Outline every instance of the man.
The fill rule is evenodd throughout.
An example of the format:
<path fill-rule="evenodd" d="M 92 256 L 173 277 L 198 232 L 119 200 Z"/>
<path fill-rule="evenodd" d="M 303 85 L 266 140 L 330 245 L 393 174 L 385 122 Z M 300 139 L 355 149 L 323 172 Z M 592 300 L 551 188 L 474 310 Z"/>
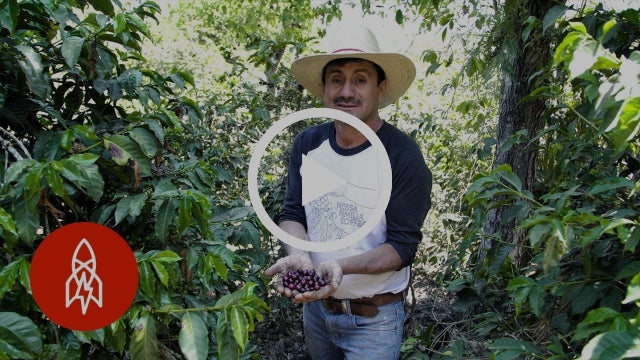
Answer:
<path fill-rule="evenodd" d="M 313 359 L 398 359 L 401 345 L 404 315 L 404 294 L 410 279 L 410 267 L 422 236 L 421 228 L 430 205 L 431 175 L 417 144 L 409 137 L 380 118 L 378 110 L 398 99 L 410 86 L 415 75 L 413 62 L 401 54 L 380 53 L 377 41 L 368 28 L 357 27 L 337 32 L 326 40 L 330 50 L 325 54 L 309 56 L 296 60 L 292 65 L 292 71 L 297 80 L 314 95 L 322 98 L 327 107 L 344 111 L 360 119 L 376 133 L 388 153 L 392 171 L 392 192 L 385 214 L 370 233 L 353 245 L 337 251 L 311 253 L 291 247 L 287 248 L 289 254 L 264 272 L 268 277 L 280 273 L 277 289 L 295 303 L 303 303 L 305 340 Z M 376 206 L 378 191 L 381 187 L 375 151 L 364 135 L 346 123 L 335 121 L 305 129 L 297 136 L 292 147 L 284 206 L 279 218 L 279 226 L 293 236 L 310 241 L 337 241 L 363 226 Z M 301 155 L 306 155 L 346 180 L 346 184 L 302 206 Z M 282 278 L 289 270 L 314 269 L 329 284 L 315 291 L 300 292 L 283 287 Z"/>

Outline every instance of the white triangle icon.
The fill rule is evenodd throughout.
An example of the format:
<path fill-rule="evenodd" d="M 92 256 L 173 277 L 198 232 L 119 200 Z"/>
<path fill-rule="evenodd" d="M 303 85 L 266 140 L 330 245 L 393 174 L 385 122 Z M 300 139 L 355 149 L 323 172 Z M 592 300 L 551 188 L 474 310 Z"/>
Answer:
<path fill-rule="evenodd" d="M 301 173 L 302 179 L 302 204 L 303 206 L 323 195 L 330 192 L 339 187 L 348 183 L 348 181 L 337 175 L 316 161 L 303 154 L 302 159 Z"/>

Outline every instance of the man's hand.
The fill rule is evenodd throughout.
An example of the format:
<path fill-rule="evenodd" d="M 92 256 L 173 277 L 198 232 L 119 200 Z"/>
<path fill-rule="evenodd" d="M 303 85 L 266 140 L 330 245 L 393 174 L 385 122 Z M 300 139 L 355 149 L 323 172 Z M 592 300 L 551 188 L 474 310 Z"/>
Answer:
<path fill-rule="evenodd" d="M 291 301 L 295 303 L 299 303 L 317 300 L 327 298 L 336 292 L 341 281 L 343 274 L 341 266 L 335 260 L 329 260 L 319 264 L 316 269 L 316 274 L 321 277 L 326 281 L 327 285 L 315 291 L 309 291 L 302 293 L 293 292 L 295 296 Z"/>
<path fill-rule="evenodd" d="M 287 256 L 280 259 L 272 266 L 266 270 L 264 274 L 267 276 L 272 276 L 276 274 L 279 274 L 276 288 L 279 293 L 283 293 L 287 297 L 295 296 L 299 292 L 290 290 L 283 285 L 282 277 L 290 271 L 295 271 L 299 269 L 313 269 L 313 264 L 307 252 L 293 255 Z"/>

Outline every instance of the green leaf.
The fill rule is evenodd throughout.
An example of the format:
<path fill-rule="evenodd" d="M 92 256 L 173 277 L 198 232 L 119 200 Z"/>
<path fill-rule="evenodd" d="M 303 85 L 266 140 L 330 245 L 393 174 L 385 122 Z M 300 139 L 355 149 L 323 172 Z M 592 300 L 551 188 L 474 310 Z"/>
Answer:
<path fill-rule="evenodd" d="M 208 331 L 206 326 L 201 317 L 190 312 L 186 312 L 181 319 L 181 325 L 182 327 L 179 334 L 179 345 L 183 354 L 187 360 L 202 360 L 207 359 L 209 348 Z"/>
<path fill-rule="evenodd" d="M 158 151 L 158 141 L 152 132 L 142 127 L 136 127 L 130 131 L 130 135 L 133 140 L 140 146 L 140 148 L 145 155 L 150 158 L 154 157 Z"/>
<path fill-rule="evenodd" d="M 134 218 L 138 217 L 140 215 L 141 211 L 145 204 L 148 197 L 147 193 L 139 193 L 141 194 L 131 195 L 123 198 L 117 203 L 115 213 L 115 218 L 116 224 L 120 223 L 125 217 L 130 216 Z"/>
<path fill-rule="evenodd" d="M 257 249 L 260 245 L 261 234 L 259 229 L 252 223 L 248 221 L 242 221 L 236 229 L 240 234 L 241 238 L 243 239 L 245 244 L 253 244 Z"/>
<path fill-rule="evenodd" d="M 115 16 L 115 13 L 113 5 L 112 0 L 87 0 L 87 2 L 93 6 L 93 8 L 111 17 Z"/>
<path fill-rule="evenodd" d="M 586 26 L 583 23 L 579 22 L 570 22 L 569 24 L 571 28 L 575 30 L 580 33 L 584 34 L 588 33 L 587 32 Z"/>
<path fill-rule="evenodd" d="M 149 260 L 156 262 L 162 262 L 167 263 L 180 261 L 182 259 L 179 255 L 174 252 L 169 250 L 165 250 L 157 253 L 150 257 Z"/>
<path fill-rule="evenodd" d="M 10 263 L 3 267 L 0 271 L 0 300 L 2 300 L 4 294 L 12 289 L 14 285 L 17 278 L 20 267 L 20 263 L 25 260 L 23 258 L 19 258 Z"/>
<path fill-rule="evenodd" d="M 535 286 L 535 282 L 531 279 L 526 277 L 520 276 L 519 277 L 513 278 L 509 281 L 507 288 L 507 290 L 512 291 L 516 290 L 522 287 L 526 287 Z"/>
<path fill-rule="evenodd" d="M 153 41 L 153 39 L 151 35 L 147 26 L 142 19 L 139 18 L 136 14 L 128 13 L 126 14 L 127 22 L 132 25 L 145 35 L 147 38 Z"/>
<path fill-rule="evenodd" d="M 121 166 L 125 166 L 130 159 L 135 159 L 137 162 L 143 176 L 151 176 L 151 170 L 149 160 L 144 154 L 137 143 L 132 138 L 122 135 L 113 135 L 104 139 L 104 145 L 109 151 L 114 162 Z"/>
<path fill-rule="evenodd" d="M 62 168 L 61 174 L 75 185 L 97 203 L 103 195 L 104 181 L 97 165 L 94 164 L 99 157 L 92 154 L 76 154 L 66 159 L 62 159 L 58 163 Z"/>
<path fill-rule="evenodd" d="M 594 337 L 583 349 L 581 355 L 577 360 L 615 360 L 640 356 L 640 337 L 636 334 L 625 331 L 611 331 Z"/>
<path fill-rule="evenodd" d="M 126 29 L 126 20 L 125 15 L 124 13 L 120 13 L 114 18 L 113 23 L 113 27 L 114 35 L 118 35 L 119 34 Z"/>
<path fill-rule="evenodd" d="M 39 53 L 36 52 L 32 47 L 25 45 L 16 45 L 15 48 L 22 53 L 23 59 L 18 60 L 18 64 L 24 73 L 29 90 L 39 97 L 44 99 L 48 97 L 52 90 L 48 76 L 43 71 L 42 61 Z"/>
<path fill-rule="evenodd" d="M 171 198 L 164 200 L 160 206 L 156 214 L 155 223 L 156 221 L 155 232 L 156 235 L 163 243 L 167 238 L 170 224 L 175 216 L 175 211 L 179 204 L 178 200 Z"/>
<path fill-rule="evenodd" d="M 500 175 L 515 188 L 516 191 L 521 192 L 522 190 L 522 182 L 520 178 L 515 174 L 511 172 L 500 172 Z"/>
<path fill-rule="evenodd" d="M 228 269 L 218 254 L 212 254 L 210 253 L 205 256 L 205 274 L 212 269 L 215 269 L 216 274 L 226 281 L 228 276 Z"/>
<path fill-rule="evenodd" d="M 529 303 L 534 314 L 539 318 L 541 317 L 542 309 L 546 293 L 544 288 L 540 286 L 532 287 L 529 293 Z"/>
<path fill-rule="evenodd" d="M 615 318 L 621 315 L 620 313 L 610 308 L 602 307 L 590 311 L 582 322 L 577 325 L 576 331 L 571 341 L 578 341 L 587 338 L 592 334 L 601 330 L 608 330 L 610 327 L 610 322 Z"/>
<path fill-rule="evenodd" d="M 636 247 L 640 241 L 640 226 L 635 226 L 627 238 L 623 240 L 625 247 L 624 245 L 624 250 L 627 251 L 634 252 L 636 248 Z"/>
<path fill-rule="evenodd" d="M 60 141 L 60 145 L 64 150 L 69 151 L 71 148 L 75 139 L 75 135 L 72 129 L 67 129 L 62 133 Z"/>
<path fill-rule="evenodd" d="M 138 263 L 139 277 L 140 288 L 143 294 L 151 299 L 154 299 L 156 294 L 155 277 L 153 272 L 149 263 L 145 261 Z"/>
<path fill-rule="evenodd" d="M 31 319 L 13 312 L 0 312 L 0 350 L 11 358 L 34 359 L 42 353 L 42 339 L 38 328 Z"/>
<path fill-rule="evenodd" d="M 26 290 L 28 294 L 32 294 L 30 283 L 30 265 L 31 265 L 26 259 L 22 258 L 20 259 L 23 261 L 20 261 L 19 266 L 19 276 L 20 282 L 22 285 Z"/>
<path fill-rule="evenodd" d="M 63 43 L 61 47 L 61 52 L 64 58 L 66 64 L 71 68 L 75 66 L 82 51 L 84 40 L 82 37 L 73 36 L 69 36 L 63 40 Z"/>
<path fill-rule="evenodd" d="M 4 176 L 4 180 L 6 184 L 16 181 L 20 175 L 24 173 L 25 170 L 33 166 L 39 165 L 38 161 L 31 159 L 25 159 L 12 163 L 7 170 Z"/>
<path fill-rule="evenodd" d="M 233 306 L 229 311 L 229 318 L 231 325 L 234 337 L 240 349 L 241 354 L 245 351 L 246 342 L 248 341 L 248 328 L 247 319 L 245 314 L 243 310 L 236 306 Z"/>
<path fill-rule="evenodd" d="M 178 217 L 176 222 L 178 229 L 178 235 L 180 236 L 184 231 L 191 223 L 192 219 L 192 213 L 191 209 L 193 200 L 190 198 L 185 196 L 180 200 Z"/>
<path fill-rule="evenodd" d="M 240 303 L 244 297 L 244 293 L 242 289 L 232 292 L 234 293 L 227 294 L 223 296 L 216 301 L 215 307 L 224 307 L 229 306 Z"/>
<path fill-rule="evenodd" d="M 586 284 L 581 290 L 579 294 L 571 303 L 571 314 L 582 314 L 600 299 L 601 295 L 597 288 L 590 284 Z"/>
<path fill-rule="evenodd" d="M 531 246 L 535 246 L 542 241 L 549 232 L 551 228 L 548 222 L 537 224 L 529 230 L 529 238 Z"/>
<path fill-rule="evenodd" d="M 220 360 L 235 360 L 239 359 L 238 345 L 233 334 L 228 312 L 223 310 L 219 315 L 216 328 L 216 336 L 218 347 L 218 355 L 220 356 Z"/>
<path fill-rule="evenodd" d="M 523 43 L 526 43 L 532 30 L 536 27 L 538 23 L 537 19 L 533 16 L 531 16 L 523 23 L 528 24 L 527 26 L 522 32 L 521 36 Z"/>
<path fill-rule="evenodd" d="M 602 38 L 603 40 L 609 32 L 617 23 L 615 19 L 609 19 L 602 27 L 602 32 L 601 37 L 598 38 L 598 41 L 602 42 Z"/>
<path fill-rule="evenodd" d="M 18 22 L 18 18 L 20 11 L 17 0 L 2 0 L 0 3 L 0 26 L 10 31 L 11 35 L 15 32 L 15 28 Z"/>
<path fill-rule="evenodd" d="M 130 356 L 132 360 L 149 360 L 158 359 L 158 344 L 154 319 L 149 315 L 145 315 L 136 321 L 133 327 L 133 332 L 130 345 Z"/>
<path fill-rule="evenodd" d="M 16 242 L 19 236 L 11 215 L 4 209 L 0 207 L 0 229 L 1 227 L 0 235 L 8 241 L 8 244 L 12 244 Z M 0 294 L 0 300 L 2 297 Z"/>
<path fill-rule="evenodd" d="M 616 151 L 621 152 L 626 149 L 630 141 L 637 135 L 640 128 L 640 97 L 635 97 L 626 99 L 620 109 L 611 125 L 607 131 L 610 131 L 610 135 L 614 142 Z"/>
<path fill-rule="evenodd" d="M 399 9 L 396 10 L 395 19 L 396 23 L 400 25 L 403 25 L 404 21 L 404 16 L 401 10 Z"/>
<path fill-rule="evenodd" d="M 625 178 L 615 177 L 610 177 L 602 180 L 596 181 L 591 187 L 588 192 L 588 194 L 593 195 L 598 194 L 602 192 L 623 188 L 633 189 L 635 183 L 630 180 Z"/>
<path fill-rule="evenodd" d="M 108 331 L 106 332 L 105 343 L 110 347 L 116 350 L 121 356 L 126 346 L 128 337 L 126 331 L 126 327 L 123 322 L 122 318 L 116 321 L 108 326 Z"/>
<path fill-rule="evenodd" d="M 627 288 L 627 293 L 625 299 L 623 300 L 623 304 L 628 304 L 628 303 L 640 301 L 640 273 L 637 273 L 632 279 L 630 283 Z"/>
<path fill-rule="evenodd" d="M 75 336 L 80 342 L 88 344 L 92 343 L 94 339 L 102 345 L 104 345 L 105 332 L 104 328 L 94 330 L 90 331 L 78 331 L 74 330 L 72 331 Z"/>
<path fill-rule="evenodd" d="M 554 25 L 556 21 L 562 17 L 565 13 L 568 7 L 564 5 L 556 5 L 551 8 L 544 17 L 543 22 L 543 33 L 548 28 Z"/>
<path fill-rule="evenodd" d="M 151 263 L 160 281 L 164 286 L 168 286 L 169 280 L 169 275 L 166 269 L 163 264 L 164 263 L 153 261 Z"/>
<path fill-rule="evenodd" d="M 37 236 L 36 232 L 40 224 L 39 219 L 38 205 L 40 188 L 39 181 L 41 175 L 39 167 L 33 167 L 24 179 L 24 189 L 23 194 L 14 203 L 13 212 L 15 225 L 21 238 L 27 245 L 31 246 L 35 240 Z"/>
<path fill-rule="evenodd" d="M 157 139 L 158 139 L 161 144 L 164 143 L 164 130 L 163 128 L 157 120 L 153 119 L 145 119 L 144 121 L 145 123 L 153 133 Z"/>

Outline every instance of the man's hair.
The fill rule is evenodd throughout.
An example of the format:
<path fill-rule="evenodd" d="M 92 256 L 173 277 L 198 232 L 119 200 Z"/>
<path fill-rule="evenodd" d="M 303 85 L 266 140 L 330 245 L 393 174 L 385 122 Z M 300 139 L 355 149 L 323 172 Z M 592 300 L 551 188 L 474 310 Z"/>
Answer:
<path fill-rule="evenodd" d="M 333 60 L 326 64 L 322 71 L 322 81 L 324 86 L 325 82 L 326 71 L 329 66 L 342 66 L 348 63 L 355 62 L 361 62 L 366 61 L 372 64 L 376 71 L 377 75 L 377 85 L 379 86 L 386 78 L 386 74 L 379 65 L 371 61 L 365 59 L 359 58 L 339 58 Z"/>

